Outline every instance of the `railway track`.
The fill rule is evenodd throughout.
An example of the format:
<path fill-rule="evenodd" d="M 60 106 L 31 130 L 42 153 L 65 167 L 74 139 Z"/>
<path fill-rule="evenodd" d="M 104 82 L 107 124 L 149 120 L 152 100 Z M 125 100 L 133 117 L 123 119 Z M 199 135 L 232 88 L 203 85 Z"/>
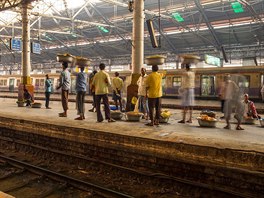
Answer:
<path fill-rule="evenodd" d="M 228 186 L 220 186 L 215 184 L 211 184 L 205 183 L 199 180 L 182 178 L 181 176 L 177 177 L 162 173 L 154 173 L 150 171 L 140 170 L 135 169 L 117 165 L 93 159 L 80 156 L 73 155 L 63 152 L 38 146 L 28 143 L 20 141 L 12 140 L 12 143 L 17 145 L 15 146 L 18 150 L 20 146 L 25 150 L 29 149 L 39 154 L 42 152 L 42 154 L 52 156 L 58 156 L 69 159 L 76 162 L 83 162 L 88 164 L 92 163 L 99 166 L 103 166 L 120 171 L 121 172 L 125 172 L 136 177 L 140 177 L 148 180 L 152 180 L 159 181 L 155 183 L 168 183 L 168 187 L 169 185 L 176 186 L 173 193 L 181 195 L 188 194 L 188 198 L 196 195 L 207 194 L 206 198 L 207 197 L 223 197 L 256 197 L 254 193 L 242 192 L 238 189 L 238 190 L 233 189 Z M 40 178 L 41 181 L 44 178 L 54 179 L 58 182 L 59 186 L 58 188 L 65 188 L 65 186 L 70 186 L 76 188 L 80 190 L 84 190 L 88 189 L 88 193 L 99 196 L 104 197 L 106 193 L 108 195 L 105 197 L 133 197 L 128 195 L 107 189 L 102 188 L 99 186 L 92 184 L 64 175 L 33 165 L 6 157 L 4 156 L 0 156 L 0 160 L 2 160 L 9 164 L 14 165 L 22 170 L 29 170 L 34 173 L 36 173 Z M 10 143 L 7 138 L 0 138 L 0 142 L 4 140 Z M 210 173 L 209 175 L 203 174 L 204 177 L 210 177 Z M 131 191 L 129 194 L 134 195 Z M 124 193 L 128 191 L 123 190 Z M 90 190 L 91 188 L 96 190 Z M 0 189 L 1 192 L 1 186 Z"/>
<path fill-rule="evenodd" d="M 74 194 L 75 197 L 117 197 L 132 198 L 132 196 L 119 192 L 113 190 L 99 185 L 84 181 L 53 171 L 28 163 L 15 159 L 2 155 L 0 155 L 0 164 L 1 168 L 0 175 L 0 191 L 13 195 L 16 197 L 35 197 L 42 198 L 52 196 L 65 197 L 65 196 Z"/>

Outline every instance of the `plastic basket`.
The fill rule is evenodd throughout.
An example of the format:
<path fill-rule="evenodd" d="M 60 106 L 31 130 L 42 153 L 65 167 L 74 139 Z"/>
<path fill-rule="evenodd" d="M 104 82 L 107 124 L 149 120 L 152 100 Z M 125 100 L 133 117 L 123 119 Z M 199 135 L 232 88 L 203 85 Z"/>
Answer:
<path fill-rule="evenodd" d="M 198 118 L 198 122 L 201 127 L 213 127 L 211 128 L 216 127 L 216 125 L 217 121 L 210 121 L 199 119 Z"/>
<path fill-rule="evenodd" d="M 117 120 L 121 120 L 123 116 L 123 114 L 119 111 L 111 111 L 110 114 L 111 118 Z"/>
<path fill-rule="evenodd" d="M 57 57 L 57 61 L 60 62 L 66 62 L 70 63 L 73 62 L 74 58 L 74 57 L 69 55 L 65 56 L 65 55 L 58 54 Z"/>
<path fill-rule="evenodd" d="M 264 119 L 262 118 L 263 119 L 259 119 L 261 127 L 264 127 Z"/>

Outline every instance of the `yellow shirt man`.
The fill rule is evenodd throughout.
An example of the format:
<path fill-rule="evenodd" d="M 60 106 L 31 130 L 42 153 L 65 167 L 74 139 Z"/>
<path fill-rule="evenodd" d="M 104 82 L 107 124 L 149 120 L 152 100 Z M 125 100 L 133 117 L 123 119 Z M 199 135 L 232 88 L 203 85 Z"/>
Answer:
<path fill-rule="evenodd" d="M 147 76 L 146 82 L 146 86 L 148 90 L 147 92 L 148 98 L 157 98 L 162 97 L 162 75 L 160 73 L 156 72 L 152 72 L 151 74 Z"/>
<path fill-rule="evenodd" d="M 93 78 L 92 86 L 93 84 L 95 87 L 95 95 L 99 95 L 108 94 L 108 86 L 112 85 L 111 84 L 110 78 L 108 73 L 103 70 L 100 70 L 98 73 L 97 72 Z"/>
<path fill-rule="evenodd" d="M 119 77 L 114 77 L 112 83 L 113 89 L 117 92 L 121 90 L 123 86 L 123 80 Z"/>

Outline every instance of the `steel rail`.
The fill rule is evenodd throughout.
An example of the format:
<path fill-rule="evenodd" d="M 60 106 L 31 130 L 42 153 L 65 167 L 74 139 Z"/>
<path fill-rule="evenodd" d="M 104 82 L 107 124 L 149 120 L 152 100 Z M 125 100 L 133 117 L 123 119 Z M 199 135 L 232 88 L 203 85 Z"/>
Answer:
<path fill-rule="evenodd" d="M 65 181 L 71 185 L 82 190 L 84 190 L 84 188 L 81 188 L 79 185 L 83 186 L 87 186 L 94 189 L 99 190 L 97 191 L 102 192 L 110 196 L 118 197 L 133 198 L 133 196 L 128 195 L 102 186 L 88 182 L 84 181 L 59 173 L 40 167 L 21 161 L 2 155 L 0 155 L 0 158 L 6 161 L 12 165 L 14 166 L 18 165 L 19 167 L 23 167 L 29 171 L 36 172 L 42 174 L 44 173 L 46 177 L 54 179 L 55 178 L 59 178 L 63 180 L 61 181 Z"/>
<path fill-rule="evenodd" d="M 248 193 L 244 193 L 225 188 L 225 187 L 198 182 L 186 179 L 183 179 L 179 177 L 172 176 L 162 173 L 155 173 L 147 171 L 141 171 L 131 168 L 129 168 L 122 166 L 89 158 L 76 155 L 72 155 L 61 151 L 57 151 L 53 149 L 48 149 L 44 147 L 40 146 L 32 145 L 32 144 L 21 141 L 12 140 L 8 138 L 4 138 L 0 137 L 0 140 L 9 141 L 13 143 L 15 143 L 29 146 L 35 148 L 39 149 L 44 150 L 47 152 L 51 152 L 59 155 L 63 155 L 69 157 L 92 162 L 97 163 L 98 163 L 109 166 L 136 174 L 145 176 L 166 179 L 175 181 L 180 183 L 210 190 L 212 190 L 220 192 L 229 194 L 234 196 L 246 198 L 255 198 L 255 195 Z M 228 168 L 231 169 L 235 169 L 239 171 L 247 172 L 248 173 L 259 174 L 264 177 L 264 173 L 256 171 L 251 171 L 239 168 Z M 184 163 L 189 163 L 185 160 L 180 160 L 179 158 L 179 162 Z M 216 165 L 212 167 L 220 167 Z M 0 157 L 1 159 L 1 154 Z"/>

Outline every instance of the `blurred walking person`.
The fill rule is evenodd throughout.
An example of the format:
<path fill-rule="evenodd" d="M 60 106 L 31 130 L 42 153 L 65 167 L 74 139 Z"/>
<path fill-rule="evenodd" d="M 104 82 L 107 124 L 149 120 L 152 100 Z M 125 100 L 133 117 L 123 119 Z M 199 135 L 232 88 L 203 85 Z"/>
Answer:
<path fill-rule="evenodd" d="M 108 88 L 111 84 L 110 78 L 108 73 L 104 71 L 105 69 L 105 64 L 103 63 L 102 62 L 99 66 L 100 71 L 97 73 L 95 75 L 92 82 L 92 85 L 95 86 L 95 95 L 97 118 L 97 122 L 101 122 L 103 121 L 103 117 L 101 111 L 101 100 L 102 98 L 105 110 L 105 119 L 107 119 L 109 123 L 110 122 L 115 122 L 115 120 L 111 119 L 110 114 L 110 109 L 108 97 Z"/>
<path fill-rule="evenodd" d="M 46 74 L 45 87 L 45 105 L 46 109 L 51 109 L 51 107 L 49 105 L 50 97 L 52 89 L 52 83 L 51 79 L 50 79 L 48 74 Z"/>
<path fill-rule="evenodd" d="M 221 82 L 218 94 L 219 97 L 221 102 L 221 112 L 224 113 L 225 97 L 226 91 L 227 81 L 226 76 L 223 82 Z M 219 117 L 222 119 L 224 119 L 224 116 L 221 116 L 223 117 Z"/>
<path fill-rule="evenodd" d="M 161 112 L 161 107 L 162 87 L 162 75 L 158 72 L 158 68 L 159 69 L 157 65 L 153 65 L 152 68 L 152 73 L 147 76 L 146 80 L 146 84 L 147 94 L 146 96 L 148 99 L 149 114 L 150 120 L 152 122 L 145 124 L 148 126 L 150 126 L 159 125 L 159 121 Z M 155 109 L 155 118 L 154 115 L 154 107 Z"/>
<path fill-rule="evenodd" d="M 262 102 L 264 102 L 264 85 L 263 83 L 261 90 Z"/>
<path fill-rule="evenodd" d="M 80 116 L 74 119 L 76 120 L 81 120 L 85 119 L 84 113 L 85 111 L 85 98 L 87 82 L 87 75 L 88 74 L 84 73 L 84 67 L 82 67 L 81 66 L 80 71 L 77 75 L 76 82 L 77 100 L 77 115 L 79 115 Z"/>
<path fill-rule="evenodd" d="M 71 80 L 70 73 L 67 68 L 68 68 L 68 62 L 62 62 L 62 66 L 63 70 L 60 75 L 59 82 L 59 84 L 57 88 L 56 88 L 57 90 L 61 88 L 61 99 L 63 110 L 65 112 L 59 113 L 59 117 L 67 117 L 68 103 L 68 97 L 70 88 Z"/>
<path fill-rule="evenodd" d="M 242 118 L 243 120 L 244 110 L 244 105 L 242 104 L 240 92 L 238 85 L 232 80 L 230 75 L 227 76 L 227 81 L 225 97 L 225 102 L 224 111 L 226 122 L 227 125 L 223 128 L 226 129 L 231 129 L 231 126 L 230 121 L 233 108 L 235 108 L 235 114 L 234 118 L 238 121 L 237 122 L 236 130 L 244 130 L 241 126 Z"/>
<path fill-rule="evenodd" d="M 181 89 L 182 97 L 183 115 L 182 120 L 181 120 L 177 123 L 185 123 L 186 121 L 186 115 L 189 109 L 189 118 L 187 121 L 187 123 L 192 123 L 192 114 L 194 103 L 194 97 L 195 79 L 195 74 L 190 68 L 190 64 L 186 64 L 185 67 L 186 71 L 183 75 L 182 81 L 182 85 L 180 89 Z"/>

